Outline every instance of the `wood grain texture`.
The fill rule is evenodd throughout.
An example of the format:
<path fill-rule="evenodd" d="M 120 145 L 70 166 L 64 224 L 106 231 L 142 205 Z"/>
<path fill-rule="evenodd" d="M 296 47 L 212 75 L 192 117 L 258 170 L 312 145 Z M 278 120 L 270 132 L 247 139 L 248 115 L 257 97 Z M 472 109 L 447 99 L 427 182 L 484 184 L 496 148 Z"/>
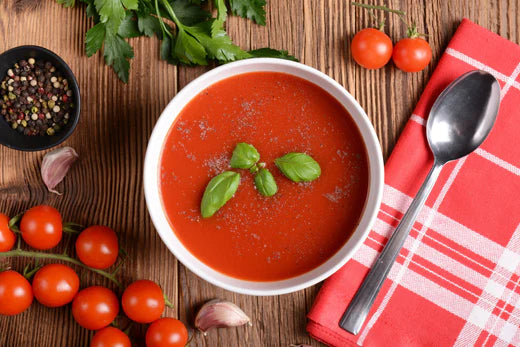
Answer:
<path fill-rule="evenodd" d="M 45 203 L 54 206 L 63 213 L 64 219 L 86 224 L 106 224 L 118 231 L 122 246 L 130 254 L 120 276 L 125 285 L 141 277 L 159 282 L 176 307 L 165 312 L 167 316 L 177 317 L 191 327 L 198 307 L 207 300 L 217 297 L 235 301 L 252 319 L 253 327 L 214 331 L 206 336 L 195 334 L 192 346 L 287 346 L 292 343 L 305 343 L 318 346 L 305 332 L 306 316 L 319 289 L 319 285 L 292 294 L 274 297 L 254 297 L 235 294 L 213 286 L 197 277 L 178 262 L 162 243 L 155 231 L 146 210 L 142 186 L 142 170 L 147 141 L 155 123 L 165 105 L 183 86 L 213 66 L 192 68 L 171 66 L 159 60 L 157 39 L 139 38 L 131 40 L 136 56 L 132 64 L 129 84 L 123 85 L 104 63 L 100 54 L 88 59 L 84 52 L 85 33 L 93 24 L 86 18 L 83 6 L 68 10 L 50 0 L 40 1 L 35 10 L 16 12 L 13 0 L 2 0 L 0 4 L 0 51 L 23 44 L 34 44 L 46 47 L 57 53 L 70 65 L 80 84 L 83 109 L 78 128 L 65 144 L 74 147 L 81 157 L 59 188 L 66 193 L 61 197 L 48 193 L 41 182 L 39 169 L 43 153 L 24 153 L 0 147 L 0 211 L 12 216 L 36 204 Z M 407 11 L 409 20 L 416 22 L 420 32 L 426 33 L 433 50 L 433 63 L 422 72 L 413 74 L 400 72 L 391 64 L 377 71 L 366 70 L 356 65 L 349 54 L 349 42 L 354 32 L 371 25 L 367 12 L 351 6 L 347 0 L 268 0 L 266 28 L 232 16 L 227 24 L 230 35 L 242 48 L 270 47 L 289 50 L 303 62 L 328 74 L 352 93 L 369 115 L 379 137 L 385 158 L 387 158 L 418 99 L 434 67 L 461 19 L 465 17 L 517 43 L 520 39 L 520 3 L 516 0 L 488 1 L 469 0 L 393 1 L 366 1 Z M 79 327 L 72 318 L 70 307 L 48 309 L 36 303 L 29 310 L 15 317 L 0 317 L 0 346 L 87 346 L 92 333 Z M 394 41 L 405 36 L 405 28 L 396 17 L 385 14 L 387 32 Z M 94 283 L 111 286 L 107 281 L 82 270 L 82 286 Z M 21 270 L 29 259 L 8 259 L 0 262 L 0 266 Z M 137 345 L 143 344 L 144 326 L 134 326 L 131 331 Z"/>

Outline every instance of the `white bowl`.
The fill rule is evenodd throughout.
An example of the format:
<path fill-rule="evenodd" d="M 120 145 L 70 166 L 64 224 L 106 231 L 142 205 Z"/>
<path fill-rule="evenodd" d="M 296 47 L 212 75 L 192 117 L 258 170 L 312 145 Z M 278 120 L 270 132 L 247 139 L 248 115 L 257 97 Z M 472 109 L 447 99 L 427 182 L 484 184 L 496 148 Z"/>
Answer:
<path fill-rule="evenodd" d="M 349 260 L 365 240 L 377 215 L 382 197 L 384 172 L 382 154 L 376 134 L 366 114 L 355 99 L 338 83 L 320 71 L 302 64 L 280 59 L 258 58 L 229 63 L 216 68 L 202 75 L 183 88 L 169 103 L 158 120 L 149 141 L 145 159 L 144 172 L 144 189 L 147 206 L 153 223 L 162 240 L 173 254 L 189 269 L 202 278 L 215 285 L 234 292 L 252 295 L 279 295 L 303 289 L 320 282 L 334 273 Z M 306 273 L 286 280 L 267 282 L 259 282 L 236 279 L 219 272 L 206 265 L 189 252 L 177 237 L 168 221 L 162 205 L 159 188 L 160 173 L 159 169 L 160 157 L 164 142 L 171 126 L 183 108 L 202 90 L 219 81 L 239 74 L 259 71 L 282 72 L 297 76 L 318 85 L 337 99 L 348 111 L 359 128 L 367 150 L 369 163 L 369 185 L 368 196 L 359 225 L 342 248 L 322 265 Z"/>

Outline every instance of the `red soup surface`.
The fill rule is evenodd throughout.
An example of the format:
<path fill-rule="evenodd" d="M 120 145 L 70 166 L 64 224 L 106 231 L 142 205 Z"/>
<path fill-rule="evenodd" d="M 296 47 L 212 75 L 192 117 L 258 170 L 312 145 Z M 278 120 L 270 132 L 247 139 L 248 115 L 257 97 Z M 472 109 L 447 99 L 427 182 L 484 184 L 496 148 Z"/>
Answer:
<path fill-rule="evenodd" d="M 359 222 L 367 196 L 369 176 L 367 154 L 359 130 L 344 107 L 333 97 L 318 86 L 292 75 L 272 72 L 257 72 L 238 75 L 213 84 L 199 94 L 183 109 L 170 130 L 163 148 L 160 163 L 160 189 L 164 208 L 173 229 L 180 240 L 191 253 L 213 269 L 235 278 L 254 281 L 271 281 L 287 279 L 314 269 L 334 255 L 347 241 Z M 253 176 L 246 170 L 234 170 L 241 173 L 241 181 L 235 196 L 211 218 L 203 219 L 200 213 L 200 203 L 207 183 L 217 174 L 230 169 L 229 162 L 234 148 L 238 142 L 246 142 L 255 146 L 277 182 L 279 190 L 273 197 L 263 197 L 254 189 Z M 273 160 L 289 152 L 303 152 L 313 157 L 321 165 L 322 173 L 318 179 L 305 183 L 294 183 L 281 174 Z"/>

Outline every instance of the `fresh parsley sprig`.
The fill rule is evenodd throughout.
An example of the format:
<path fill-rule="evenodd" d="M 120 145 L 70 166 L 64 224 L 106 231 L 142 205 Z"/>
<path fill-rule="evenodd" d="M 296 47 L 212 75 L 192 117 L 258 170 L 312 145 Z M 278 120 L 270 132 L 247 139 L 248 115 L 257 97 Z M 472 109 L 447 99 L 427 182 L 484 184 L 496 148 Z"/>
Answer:
<path fill-rule="evenodd" d="M 227 18 L 228 6 L 233 14 L 250 19 L 261 25 L 265 25 L 265 0 L 214 0 L 214 5 L 217 10 L 216 18 L 203 8 L 205 0 L 79 0 L 87 4 L 86 11 L 88 17 L 93 19 L 95 25 L 87 31 L 85 43 L 86 53 L 89 57 L 102 50 L 107 65 L 111 66 L 121 80 L 126 83 L 128 82 L 130 62 L 135 52 L 126 39 L 145 35 L 149 37 L 157 36 L 161 41 L 160 58 L 172 64 L 206 65 L 211 61 L 222 63 L 255 57 L 268 57 L 297 60 L 286 51 L 264 48 L 246 51 L 235 45 L 225 31 L 225 22 Z M 55 0 L 66 7 L 74 7 L 76 0 Z"/>

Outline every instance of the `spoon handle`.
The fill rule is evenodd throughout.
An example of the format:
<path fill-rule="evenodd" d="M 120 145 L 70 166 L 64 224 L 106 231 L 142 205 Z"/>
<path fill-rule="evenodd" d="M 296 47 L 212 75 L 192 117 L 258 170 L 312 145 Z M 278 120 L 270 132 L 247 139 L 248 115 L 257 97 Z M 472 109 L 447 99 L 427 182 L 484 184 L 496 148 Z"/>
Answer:
<path fill-rule="evenodd" d="M 413 201 L 394 232 L 352 300 L 340 321 L 339 325 L 345 330 L 355 335 L 359 332 L 366 318 L 375 299 L 391 269 L 414 223 L 417 216 L 424 204 L 441 171 L 443 164 L 435 162 L 427 177 Z"/>

